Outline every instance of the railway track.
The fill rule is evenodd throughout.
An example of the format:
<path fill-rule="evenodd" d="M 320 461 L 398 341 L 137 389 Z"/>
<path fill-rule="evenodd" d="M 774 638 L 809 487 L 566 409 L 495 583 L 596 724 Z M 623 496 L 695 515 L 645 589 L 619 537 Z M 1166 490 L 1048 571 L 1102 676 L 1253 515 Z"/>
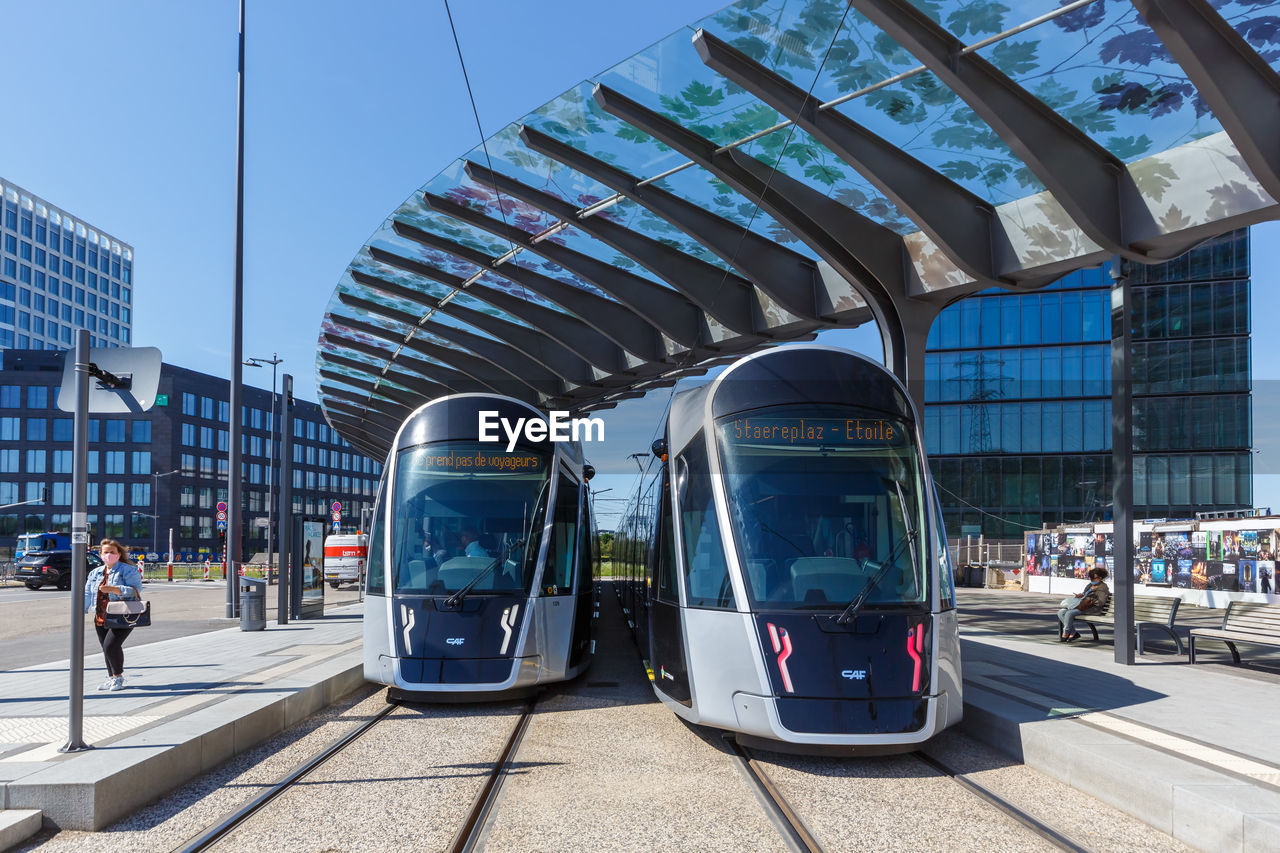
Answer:
<path fill-rule="evenodd" d="M 770 777 L 764 764 L 753 757 L 749 749 L 726 734 L 725 740 L 744 773 L 751 782 L 757 796 L 790 850 L 800 853 L 823 853 L 823 847 L 797 811 L 786 799 Z M 1015 821 L 1051 845 L 1069 853 L 1089 853 L 1090 849 L 1010 802 L 965 774 L 947 765 L 935 757 L 917 750 L 910 755 Z"/>
<path fill-rule="evenodd" d="M 211 849 L 280 796 L 375 727 L 399 706 L 388 704 L 370 719 L 308 759 L 255 798 L 208 827 L 202 832 L 174 849 L 172 853 L 200 853 Z M 461 853 L 474 850 L 477 842 L 483 835 L 502 785 L 532 716 L 537 699 L 529 699 L 519 713 L 498 757 L 472 803 L 467 815 L 447 850 L 451 853 Z"/>

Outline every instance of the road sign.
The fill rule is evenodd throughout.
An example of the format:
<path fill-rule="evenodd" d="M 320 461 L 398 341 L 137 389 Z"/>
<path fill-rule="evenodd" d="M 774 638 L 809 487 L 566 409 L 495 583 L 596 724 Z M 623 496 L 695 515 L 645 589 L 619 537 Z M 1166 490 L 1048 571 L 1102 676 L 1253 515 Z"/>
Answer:
<path fill-rule="evenodd" d="M 340 529 L 340 520 L 334 520 L 332 524 L 332 528 L 334 532 L 338 532 Z"/>
<path fill-rule="evenodd" d="M 335 512 L 331 514 L 334 521 L 340 521 L 342 517 L 341 512 Z"/>
<path fill-rule="evenodd" d="M 217 521 L 217 529 L 224 532 L 227 528 L 227 521 Z"/>
<path fill-rule="evenodd" d="M 221 501 L 217 503 L 216 509 L 221 513 L 225 513 L 228 509 L 226 502 L 221 502 Z"/>
<path fill-rule="evenodd" d="M 342 509 L 342 506 L 340 502 L 335 501 L 330 508 L 336 513 L 340 513 Z"/>
<path fill-rule="evenodd" d="M 155 400 L 155 406 L 168 406 L 168 394 L 157 394 Z"/>
<path fill-rule="evenodd" d="M 227 519 L 227 513 L 224 511 L 219 511 L 217 514 L 217 520 L 224 523 Z"/>

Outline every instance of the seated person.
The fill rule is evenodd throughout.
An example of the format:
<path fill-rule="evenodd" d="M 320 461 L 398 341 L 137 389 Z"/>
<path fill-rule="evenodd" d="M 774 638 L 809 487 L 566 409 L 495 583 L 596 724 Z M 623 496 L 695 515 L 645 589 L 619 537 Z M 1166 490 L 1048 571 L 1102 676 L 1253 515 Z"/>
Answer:
<path fill-rule="evenodd" d="M 459 531 L 459 536 L 463 550 L 463 555 L 473 557 L 484 557 L 489 555 L 479 541 L 479 535 L 475 528 L 471 527 L 465 527 Z"/>

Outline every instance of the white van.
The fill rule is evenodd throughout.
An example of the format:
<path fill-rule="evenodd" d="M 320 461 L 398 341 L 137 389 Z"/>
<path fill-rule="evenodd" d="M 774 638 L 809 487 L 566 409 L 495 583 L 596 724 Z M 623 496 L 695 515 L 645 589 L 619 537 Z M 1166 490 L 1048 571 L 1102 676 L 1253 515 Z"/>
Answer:
<path fill-rule="evenodd" d="M 363 534 L 333 534 L 324 540 L 324 578 L 335 590 L 343 583 L 359 583 L 363 577 L 367 558 L 367 536 Z"/>

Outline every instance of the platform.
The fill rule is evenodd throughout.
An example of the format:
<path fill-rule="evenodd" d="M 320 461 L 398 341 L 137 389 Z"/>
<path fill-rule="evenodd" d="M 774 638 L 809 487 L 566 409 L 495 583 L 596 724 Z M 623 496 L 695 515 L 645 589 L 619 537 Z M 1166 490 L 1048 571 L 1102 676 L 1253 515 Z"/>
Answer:
<path fill-rule="evenodd" d="M 364 683 L 361 654 L 361 604 L 333 609 L 323 617 L 247 633 L 233 628 L 125 648 L 126 689 L 118 692 L 97 692 L 105 674 L 100 654 L 88 657 L 85 668 L 84 740 L 96 748 L 76 754 L 61 754 L 56 749 L 67 742 L 69 665 L 67 660 L 0 672 L 0 810 L 40 809 L 44 820 L 66 829 L 96 830 L 303 719 Z"/>
<path fill-rule="evenodd" d="M 960 593 L 961 630 L 965 683 L 965 730 L 1041 772 L 1116 807 L 1200 850 L 1280 851 L 1280 737 L 1276 737 L 1280 686 L 1275 654 L 1241 645 L 1242 655 L 1256 666 L 1235 667 L 1222 644 L 1204 644 L 1206 662 L 1192 666 L 1167 643 L 1168 652 L 1148 651 L 1134 667 L 1115 664 L 1110 628 L 1099 630 L 1104 642 L 1057 643 L 1052 634 L 1058 597 L 1015 592 Z M 1178 623 L 1207 624 L 1220 620 L 1222 611 L 1193 612 L 1197 607 L 1179 611 Z"/>

